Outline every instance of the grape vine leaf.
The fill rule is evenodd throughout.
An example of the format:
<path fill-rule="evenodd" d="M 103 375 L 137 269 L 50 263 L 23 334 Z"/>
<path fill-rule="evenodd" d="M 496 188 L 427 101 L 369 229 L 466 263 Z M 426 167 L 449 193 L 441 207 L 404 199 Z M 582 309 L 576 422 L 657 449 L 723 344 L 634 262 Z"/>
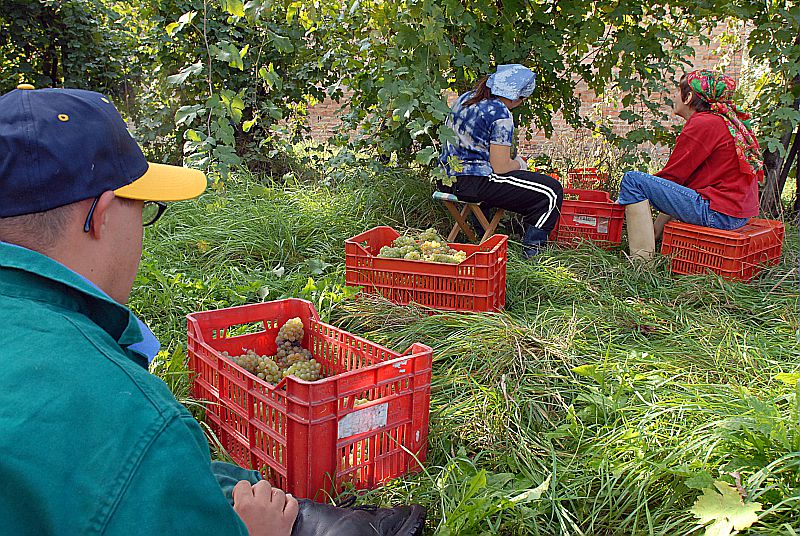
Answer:
<path fill-rule="evenodd" d="M 734 530 L 738 531 L 749 527 L 759 519 L 755 512 L 761 511 L 761 504 L 756 502 L 744 503 L 737 489 L 726 482 L 716 481 L 714 484 L 718 492 L 711 488 L 706 488 L 702 495 L 698 497 L 690 511 L 698 518 L 698 525 L 706 525 L 705 536 L 730 536 Z"/>
<path fill-rule="evenodd" d="M 693 477 L 687 479 L 685 483 L 688 487 L 693 489 L 702 490 L 709 488 L 714 484 L 714 479 L 708 472 L 704 471 L 700 471 L 692 476 Z"/>

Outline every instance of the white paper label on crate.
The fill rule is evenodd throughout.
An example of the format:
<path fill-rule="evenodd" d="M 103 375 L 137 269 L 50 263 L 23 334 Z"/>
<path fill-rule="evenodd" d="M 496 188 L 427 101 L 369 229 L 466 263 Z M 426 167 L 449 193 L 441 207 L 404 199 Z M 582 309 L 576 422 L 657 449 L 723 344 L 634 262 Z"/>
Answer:
<path fill-rule="evenodd" d="M 582 225 L 592 226 L 593 227 L 597 225 L 597 218 L 595 217 L 583 215 L 575 215 L 573 218 L 575 224 Z"/>
<path fill-rule="evenodd" d="M 338 423 L 338 439 L 341 439 L 373 430 L 382 427 L 386 426 L 387 422 L 388 407 L 388 403 L 384 403 L 375 406 L 352 412 L 340 419 Z"/>
<path fill-rule="evenodd" d="M 598 224 L 597 229 L 598 233 L 608 233 L 609 222 L 609 218 L 599 218 L 598 220 Z"/>

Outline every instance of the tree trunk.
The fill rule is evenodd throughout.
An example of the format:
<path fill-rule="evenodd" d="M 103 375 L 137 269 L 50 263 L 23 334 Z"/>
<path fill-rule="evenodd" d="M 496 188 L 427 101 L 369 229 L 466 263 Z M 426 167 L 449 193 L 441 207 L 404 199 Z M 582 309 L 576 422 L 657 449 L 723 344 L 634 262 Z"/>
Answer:
<path fill-rule="evenodd" d="M 795 170 L 795 180 L 796 184 L 794 206 L 794 216 L 796 219 L 800 219 L 800 157 L 797 157 L 797 164 Z"/>
<path fill-rule="evenodd" d="M 782 216 L 783 210 L 781 202 L 781 194 L 786 181 L 780 181 L 784 160 L 778 151 L 764 151 L 764 160 L 765 182 L 761 192 L 760 201 L 760 209 L 762 216 L 773 218 L 778 218 Z M 789 130 L 781 136 L 780 140 L 785 149 L 789 145 L 793 132 Z"/>
<path fill-rule="evenodd" d="M 781 195 L 785 185 L 787 173 L 782 173 L 784 166 L 784 159 L 776 152 L 764 151 L 764 160 L 765 183 L 761 193 L 760 202 L 760 210 L 762 215 L 775 218 L 782 216 L 783 212 L 781 201 Z M 785 132 L 780 139 L 784 149 L 788 149 L 793 132 L 787 124 Z M 787 89 L 791 90 L 791 86 L 800 87 L 800 73 L 794 77 Z M 794 100 L 794 109 L 800 108 L 800 96 Z M 794 40 L 794 46 L 800 45 L 800 32 Z M 786 163 L 787 171 L 793 163 L 791 155 Z"/>

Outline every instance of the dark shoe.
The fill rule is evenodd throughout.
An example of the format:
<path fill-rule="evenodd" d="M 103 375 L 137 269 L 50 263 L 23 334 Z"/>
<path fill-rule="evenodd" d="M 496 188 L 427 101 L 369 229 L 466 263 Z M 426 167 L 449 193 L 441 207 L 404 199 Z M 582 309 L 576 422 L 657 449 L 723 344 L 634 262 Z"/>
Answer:
<path fill-rule="evenodd" d="M 307 500 L 299 500 L 299 512 L 292 531 L 292 536 L 421 536 L 427 511 L 421 506 L 414 505 L 391 508 L 379 508 L 370 506 L 346 508 L 337 507 Z"/>
<path fill-rule="evenodd" d="M 531 225 L 527 227 L 522 239 L 523 249 L 523 254 L 527 260 L 538 254 L 545 245 L 547 241 L 549 234 L 548 232 Z"/>

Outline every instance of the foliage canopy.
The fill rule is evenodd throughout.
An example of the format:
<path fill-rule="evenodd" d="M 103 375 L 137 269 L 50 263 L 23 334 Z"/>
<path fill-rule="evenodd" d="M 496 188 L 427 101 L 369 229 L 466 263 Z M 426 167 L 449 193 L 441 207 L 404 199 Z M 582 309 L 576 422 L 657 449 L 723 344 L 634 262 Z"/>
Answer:
<path fill-rule="evenodd" d="M 161 160 L 177 160 L 183 153 L 194 166 L 217 169 L 224 175 L 233 164 L 265 165 L 274 154 L 274 136 L 299 137 L 309 106 L 326 97 L 343 100 L 344 125 L 335 141 L 369 149 L 384 157 L 433 165 L 441 143 L 451 135 L 445 125 L 448 92 L 463 92 L 499 63 L 526 63 L 540 75 L 537 91 L 516 113 L 550 133 L 553 115 L 560 112 L 573 126 L 587 126 L 629 149 L 645 141 L 669 141 L 674 133 L 664 127 L 663 95 L 671 93 L 676 77 L 691 62 L 693 38 L 707 44 L 710 29 L 726 21 L 745 28 L 751 73 L 746 89 L 765 150 L 781 155 L 789 141 L 786 135 L 800 123 L 797 104 L 800 97 L 800 9 L 789 0 L 765 2 L 755 0 L 619 1 L 602 3 L 586 0 L 524 2 L 520 0 L 339 0 L 304 2 L 293 0 L 173 0 L 135 3 L 106 0 L 0 0 L 0 38 L 5 54 L 1 61 L 3 89 L 9 89 L 22 78 L 37 84 L 88 87 L 125 95 L 140 138 Z M 622 137 L 583 112 L 574 90 L 581 81 L 601 97 L 617 99 L 622 118 L 633 126 Z"/>

